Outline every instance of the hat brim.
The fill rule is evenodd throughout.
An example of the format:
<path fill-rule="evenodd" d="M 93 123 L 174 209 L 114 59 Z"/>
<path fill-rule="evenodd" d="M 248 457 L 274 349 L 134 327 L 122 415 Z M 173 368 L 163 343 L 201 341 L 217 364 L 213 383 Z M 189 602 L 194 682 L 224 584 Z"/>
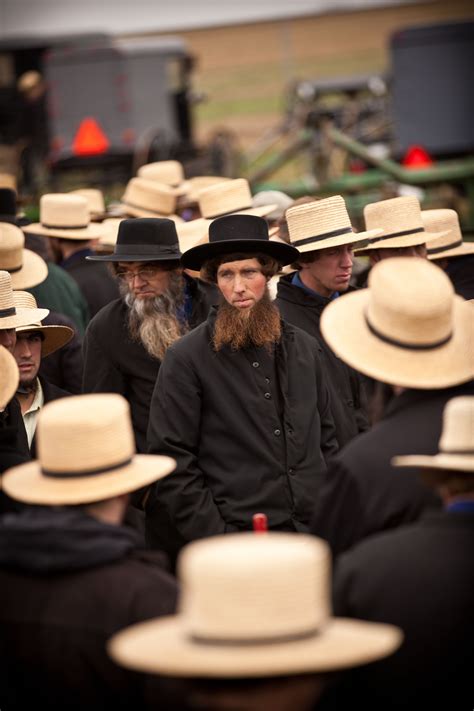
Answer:
<path fill-rule="evenodd" d="M 111 253 L 103 255 L 93 254 L 95 255 L 86 256 L 86 260 L 94 261 L 113 262 L 147 262 L 151 261 L 155 262 L 162 261 L 179 261 L 181 258 L 181 253 L 178 248 L 174 254 L 163 254 L 163 253 L 144 255 L 146 254 L 139 254 L 127 253 L 118 255 L 115 251 Z"/>
<path fill-rule="evenodd" d="M 462 256 L 467 255 L 474 254 L 474 242 L 464 242 L 457 247 L 441 252 L 434 254 L 428 254 L 428 258 L 430 261 L 434 261 L 446 258 Z"/>
<path fill-rule="evenodd" d="M 346 668 L 371 662 L 386 656 L 399 647 L 402 637 L 400 630 L 390 625 L 338 618 L 331 619 L 321 632 L 313 637 L 284 643 L 222 645 L 209 643 L 203 644 L 196 643 L 185 630 L 181 617 L 177 615 L 140 623 L 121 631 L 109 640 L 107 647 L 109 653 L 116 662 L 128 668 L 145 672 L 181 677 L 233 678 L 290 675 L 311 672 L 322 672 Z"/>
<path fill-rule="evenodd" d="M 448 387 L 468 381 L 474 377 L 473 345 L 474 341 L 474 321 L 465 301 L 459 296 L 453 296 L 453 336 L 443 347 L 427 350 L 414 350 L 401 347 L 384 342 L 370 331 L 365 316 L 369 302 L 369 289 L 362 289 L 342 296 L 330 303 L 324 310 L 321 317 L 321 330 L 324 338 L 336 355 L 349 365 L 362 373 L 385 383 L 409 388 L 426 389 Z"/>
<path fill-rule="evenodd" d="M 40 325 L 30 324 L 32 325 L 23 326 L 16 329 L 17 333 L 34 332 L 40 332 L 44 335 L 44 339 L 42 343 L 41 356 L 44 357 L 54 352 L 70 342 L 74 335 L 74 330 L 68 326 L 58 325 Z"/>
<path fill-rule="evenodd" d="M 84 240 L 99 239 L 102 235 L 102 229 L 99 223 L 93 223 L 84 228 L 78 229 L 72 229 L 62 228 L 56 229 L 44 227 L 41 223 L 34 223 L 23 226 L 22 229 L 26 234 L 31 234 L 49 237 L 54 237 L 73 241 L 76 240 Z"/>
<path fill-rule="evenodd" d="M 419 246 L 423 245 L 448 234 L 446 231 L 437 233 L 425 232 L 416 233 L 411 235 L 406 235 L 398 237 L 391 237 L 384 240 L 377 240 L 374 244 L 365 246 L 361 248 L 354 250 L 354 254 L 358 256 L 365 256 L 370 255 L 371 252 L 378 249 L 399 248 Z"/>
<path fill-rule="evenodd" d="M 49 310 L 47 309 L 16 308 L 16 313 L 12 316 L 0 318 L 0 329 L 17 328 L 39 322 L 49 314 Z"/>
<path fill-rule="evenodd" d="M 328 238 L 323 240 L 306 243 L 306 244 L 297 246 L 299 252 L 302 253 L 317 251 L 333 247 L 346 245 L 347 244 L 353 244 L 374 238 L 382 234 L 382 230 L 375 229 L 368 231 L 355 233 L 355 232 Z"/>
<path fill-rule="evenodd" d="M 0 408 L 3 410 L 15 394 L 19 383 L 19 370 L 15 360 L 11 353 L 2 346 L 0 349 L 0 370 L 1 374 L 0 387 Z"/>
<path fill-rule="evenodd" d="M 214 257 L 234 253 L 261 253 L 269 255 L 273 257 L 283 265 L 290 264 L 298 259 L 299 253 L 297 249 L 285 243 L 271 240 L 263 240 L 242 239 L 238 240 L 230 240 L 211 242 L 198 245 L 188 250 L 183 254 L 181 259 L 183 267 L 197 271 L 199 272 L 204 262 Z"/>
<path fill-rule="evenodd" d="M 407 467 L 424 468 L 444 470 L 454 470 L 474 474 L 474 456 L 470 454 L 461 455 L 457 454 L 440 453 L 433 456 L 418 455 L 402 456 L 396 457 L 392 459 L 392 464 L 397 467 Z"/>
<path fill-rule="evenodd" d="M 23 263 L 21 269 L 10 273 L 12 286 L 12 290 L 21 290 L 33 287 L 42 283 L 48 277 L 48 268 L 46 262 L 38 255 L 34 252 L 28 249 L 23 249 L 22 254 Z"/>
<path fill-rule="evenodd" d="M 164 218 L 169 219 L 173 221 L 177 224 L 180 224 L 185 221 L 180 217 L 174 213 L 166 214 L 160 213 L 156 211 L 148 210 L 132 206 L 126 203 L 121 203 L 122 206 L 126 214 L 133 217 L 144 218 Z"/>
<path fill-rule="evenodd" d="M 42 474 L 40 464 L 37 460 L 20 465 L 9 470 L 3 475 L 2 484 L 3 490 L 14 499 L 28 504 L 47 505 L 71 505 L 92 503 L 137 490 L 171 473 L 176 467 L 176 461 L 169 457 L 160 455 L 143 455 L 136 454 L 130 464 L 105 473 L 80 477 L 56 478 Z"/>

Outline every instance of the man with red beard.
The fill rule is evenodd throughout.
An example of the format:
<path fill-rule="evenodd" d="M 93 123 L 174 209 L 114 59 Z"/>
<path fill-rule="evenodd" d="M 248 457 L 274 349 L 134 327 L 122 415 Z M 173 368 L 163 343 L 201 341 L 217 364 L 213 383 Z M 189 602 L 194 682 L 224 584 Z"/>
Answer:
<path fill-rule="evenodd" d="M 298 250 L 284 243 L 269 240 L 267 223 L 263 218 L 249 215 L 229 215 L 214 220 L 209 227 L 209 243 L 196 246 L 184 253 L 182 263 L 187 269 L 202 270 L 207 280 L 217 285 L 222 297 L 219 307 L 212 309 L 206 322 L 169 348 L 164 358 L 152 399 L 148 437 L 151 452 L 168 454 L 177 460 L 177 468 L 167 483 L 154 485 L 148 498 L 146 509 L 147 538 L 150 545 L 162 548 L 173 558 L 184 544 L 194 539 L 229 532 L 251 529 L 253 513 L 266 513 L 270 529 L 286 531 L 307 531 L 327 459 L 338 450 L 328 392 L 323 380 L 319 356 L 311 336 L 280 319 L 279 312 L 269 298 L 267 283 L 284 265 L 297 260 Z"/>
<path fill-rule="evenodd" d="M 180 262 L 181 255 L 175 223 L 170 219 L 139 218 L 124 220 L 120 223 L 116 245 L 113 254 L 90 256 L 86 258 L 112 263 L 120 285 L 121 297 L 102 308 L 90 322 L 84 338 L 84 365 L 83 392 L 114 392 L 122 395 L 129 401 L 138 452 L 146 452 L 146 435 L 151 397 L 161 362 L 168 347 L 185 333 L 204 320 L 214 299 L 214 290 L 210 286 L 183 274 Z"/>

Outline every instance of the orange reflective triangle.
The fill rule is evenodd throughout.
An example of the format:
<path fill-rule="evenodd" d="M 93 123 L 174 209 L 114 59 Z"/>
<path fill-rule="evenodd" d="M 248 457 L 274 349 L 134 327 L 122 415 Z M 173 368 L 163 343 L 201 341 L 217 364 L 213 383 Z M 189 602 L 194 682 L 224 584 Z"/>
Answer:
<path fill-rule="evenodd" d="M 91 117 L 87 117 L 82 121 L 76 134 L 72 145 L 73 151 L 75 155 L 91 155 L 104 153 L 108 150 L 110 143 L 97 121 Z"/>
<path fill-rule="evenodd" d="M 409 147 L 402 161 L 402 165 L 408 168 L 421 168 L 433 165 L 433 160 L 425 149 L 419 145 L 414 145 Z"/>

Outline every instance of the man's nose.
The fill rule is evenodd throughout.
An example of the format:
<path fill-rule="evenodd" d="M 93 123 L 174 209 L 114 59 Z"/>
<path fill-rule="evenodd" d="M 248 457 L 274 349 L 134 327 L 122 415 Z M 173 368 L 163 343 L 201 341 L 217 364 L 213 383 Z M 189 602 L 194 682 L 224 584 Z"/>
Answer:
<path fill-rule="evenodd" d="M 351 267 L 353 263 L 353 256 L 351 251 L 347 250 L 346 250 L 342 252 L 341 259 L 341 266 L 346 267 Z"/>
<path fill-rule="evenodd" d="M 19 339 L 21 340 L 17 340 L 17 343 L 15 347 L 15 354 L 20 357 L 27 359 L 31 357 L 31 349 L 28 340 Z"/>
<path fill-rule="evenodd" d="M 240 293 L 244 291 L 246 288 L 244 279 L 239 275 L 237 275 L 239 274 L 235 275 L 233 287 L 235 291 Z"/>

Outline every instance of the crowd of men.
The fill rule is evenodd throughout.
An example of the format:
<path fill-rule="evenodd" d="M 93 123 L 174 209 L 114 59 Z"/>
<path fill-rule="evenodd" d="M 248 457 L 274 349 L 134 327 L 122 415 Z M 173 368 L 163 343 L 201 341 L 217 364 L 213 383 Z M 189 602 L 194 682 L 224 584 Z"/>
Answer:
<path fill-rule="evenodd" d="M 454 209 L 423 210 L 412 194 L 366 205 L 363 229 L 354 229 L 343 197 L 292 199 L 274 191 L 253 196 L 246 180 L 202 176 L 186 179 L 180 162 L 163 161 L 143 166 L 129 182 L 119 205 L 107 208 L 96 188 L 41 196 L 38 223 L 29 223 L 19 211 L 14 189 L 0 187 L 0 709 L 7 711 L 43 704 L 50 709 L 178 709 L 332 711 L 354 705 L 367 709 L 472 708 L 474 697 L 469 673 L 474 626 L 472 545 L 474 541 L 474 242 L 464 241 Z M 365 285 L 356 288 L 354 264 Z"/>

